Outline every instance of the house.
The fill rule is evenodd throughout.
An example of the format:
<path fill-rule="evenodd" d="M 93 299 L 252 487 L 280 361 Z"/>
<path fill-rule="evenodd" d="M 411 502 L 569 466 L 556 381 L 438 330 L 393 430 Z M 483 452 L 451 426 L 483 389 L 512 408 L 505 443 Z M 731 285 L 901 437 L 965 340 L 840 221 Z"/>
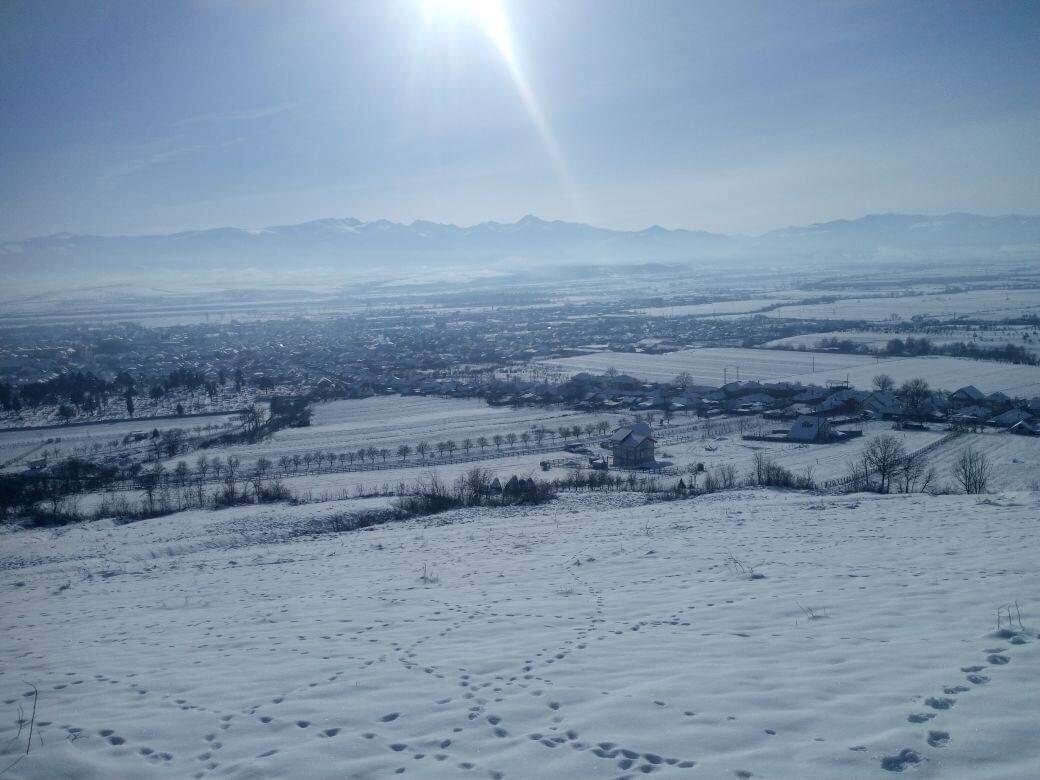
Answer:
<path fill-rule="evenodd" d="M 956 414 L 951 417 L 951 420 L 962 422 L 980 422 L 990 417 L 991 412 L 987 407 L 976 405 L 972 405 L 959 410 Z"/>
<path fill-rule="evenodd" d="M 806 415 L 798 418 L 792 426 L 787 435 L 789 441 L 808 443 L 828 443 L 840 437 L 833 429 L 825 417 L 811 415 Z"/>
<path fill-rule="evenodd" d="M 997 390 L 986 397 L 986 402 L 992 407 L 996 409 L 1006 409 L 1011 403 L 1011 398 L 1005 394 Z"/>
<path fill-rule="evenodd" d="M 950 399 L 953 403 L 960 404 L 977 404 L 985 400 L 986 395 L 972 385 L 969 385 L 958 389 L 950 395 Z"/>
<path fill-rule="evenodd" d="M 611 436 L 610 443 L 614 465 L 625 468 L 636 468 L 653 464 L 655 441 L 649 424 L 642 422 L 638 422 L 632 425 L 619 427 Z"/>
<path fill-rule="evenodd" d="M 870 394 L 863 402 L 863 410 L 877 417 L 893 419 L 902 415 L 904 411 L 903 404 L 892 391 L 877 391 Z"/>
<path fill-rule="evenodd" d="M 1003 413 L 988 420 L 988 424 L 1000 427 L 1010 428 L 1018 423 L 1023 422 L 1029 423 L 1033 417 L 1028 411 L 1016 408 Z"/>
<path fill-rule="evenodd" d="M 1025 421 L 1021 421 L 1009 427 L 1009 432 L 1015 434 L 1020 435 L 1035 436 L 1040 435 L 1040 426 L 1032 425 Z"/>
<path fill-rule="evenodd" d="M 818 405 L 818 411 L 826 413 L 850 413 L 856 411 L 869 394 L 865 391 L 860 391 L 850 388 L 845 388 L 833 393 Z"/>

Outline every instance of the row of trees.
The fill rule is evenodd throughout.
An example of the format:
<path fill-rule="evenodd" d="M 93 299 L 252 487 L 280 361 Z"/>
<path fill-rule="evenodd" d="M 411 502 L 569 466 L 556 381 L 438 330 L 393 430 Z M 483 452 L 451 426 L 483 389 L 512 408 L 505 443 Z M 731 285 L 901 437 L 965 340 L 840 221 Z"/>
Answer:
<path fill-rule="evenodd" d="M 1010 343 L 993 346 L 981 346 L 974 342 L 966 342 L 962 341 L 937 344 L 927 337 L 908 336 L 902 339 L 897 337 L 888 340 L 883 347 L 871 350 L 866 344 L 851 339 L 835 337 L 825 337 L 819 341 L 819 348 L 847 353 L 859 354 L 872 352 L 879 355 L 899 357 L 908 356 L 943 355 L 982 360 L 989 360 L 1021 364 L 1036 365 L 1040 364 L 1040 357 L 1034 352 L 1024 347 Z"/>
<path fill-rule="evenodd" d="M 453 458 L 458 451 L 468 456 L 477 448 L 482 453 L 492 446 L 499 453 L 504 447 L 511 450 L 542 446 L 547 439 L 554 443 L 558 438 L 563 441 L 604 435 L 610 430 L 611 424 L 604 420 L 594 424 L 562 426 L 554 430 L 542 427 L 536 428 L 531 431 L 465 438 L 460 441 L 450 439 L 433 443 L 423 440 L 412 446 L 408 444 L 399 444 L 394 450 L 369 446 L 342 452 L 320 450 L 279 456 L 276 469 L 284 476 L 323 470 L 333 471 L 357 464 L 376 463 L 386 463 L 395 456 L 402 464 L 417 456 L 423 463 L 434 458 Z"/>

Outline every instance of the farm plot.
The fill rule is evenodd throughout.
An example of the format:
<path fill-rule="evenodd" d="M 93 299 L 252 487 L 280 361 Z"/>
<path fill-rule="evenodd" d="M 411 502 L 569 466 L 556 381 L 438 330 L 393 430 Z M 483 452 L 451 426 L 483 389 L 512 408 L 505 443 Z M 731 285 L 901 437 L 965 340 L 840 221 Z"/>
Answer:
<path fill-rule="evenodd" d="M 689 372 L 697 384 L 720 386 L 726 380 L 774 381 L 815 371 L 844 370 L 875 365 L 876 361 L 873 357 L 827 353 L 804 353 L 735 348 L 708 348 L 657 354 L 608 352 L 544 361 L 570 375 L 583 372 L 602 373 L 612 368 L 643 380 L 656 382 L 671 381 L 681 372 Z"/>
<path fill-rule="evenodd" d="M 789 303 L 791 298 L 762 298 L 760 299 L 735 300 L 698 304 L 652 307 L 636 310 L 641 314 L 653 317 L 708 316 L 721 315 L 748 314 L 762 311 L 773 305 Z"/>
<path fill-rule="evenodd" d="M 937 449 L 931 459 L 943 483 L 954 484 L 953 469 L 965 450 L 970 448 L 985 454 L 991 466 L 990 490 L 1026 490 L 1040 486 L 1040 437 L 1025 437 L 996 431 L 979 434 L 966 434 Z"/>
<path fill-rule="evenodd" d="M 650 382 L 672 381 L 680 372 L 690 372 L 695 383 L 716 386 L 738 378 L 757 381 L 788 381 L 822 385 L 829 381 L 849 381 L 852 386 L 867 389 L 877 374 L 886 372 L 899 382 L 918 377 L 924 378 L 935 389 L 954 390 L 970 383 L 987 393 L 1000 391 L 1012 396 L 1031 397 L 1040 394 L 1040 366 L 1019 365 L 939 356 L 908 358 L 876 358 L 871 356 L 737 348 L 725 349 L 708 348 L 660 354 L 624 353 L 609 352 L 544 361 L 570 375 L 582 372 L 602 373 L 611 368 Z"/>
<path fill-rule="evenodd" d="M 344 400 L 317 405 L 311 427 L 282 430 L 261 443 L 208 450 L 207 454 L 223 457 L 233 453 L 246 465 L 262 456 L 276 462 L 281 456 L 302 455 L 316 451 L 340 453 L 370 446 L 391 451 L 391 457 L 396 458 L 396 447 L 406 445 L 413 449 L 421 440 L 433 445 L 440 441 L 452 440 L 460 447 L 465 439 L 491 438 L 496 434 L 520 434 L 538 427 L 554 429 L 563 426 L 587 425 L 606 420 L 612 428 L 621 419 L 621 415 L 606 413 L 592 415 L 564 409 L 494 407 L 479 400 L 463 400 L 413 396 L 381 396 L 360 400 Z M 496 451 L 495 445 L 488 445 L 488 452 Z"/>
<path fill-rule="evenodd" d="M 961 342 L 991 349 L 1004 346 L 1010 343 L 1033 352 L 1040 352 L 1040 338 L 1034 328 L 1014 326 L 978 329 L 945 331 L 934 334 L 927 332 L 903 332 L 895 330 L 859 331 L 827 331 L 791 336 L 770 341 L 761 346 L 768 348 L 803 348 L 811 350 L 817 348 L 823 339 L 847 340 L 874 350 L 883 349 L 891 339 L 926 338 L 935 345 L 940 346 Z"/>
<path fill-rule="evenodd" d="M 883 359 L 856 367 L 791 376 L 784 378 L 805 383 L 824 384 L 827 380 L 848 381 L 855 387 L 869 389 L 874 376 L 880 373 L 889 374 L 898 383 L 917 377 L 923 378 L 935 389 L 951 391 L 970 384 L 987 393 L 999 391 L 1013 397 L 1031 398 L 1040 394 L 1040 366 L 1023 365 L 938 356 Z"/>
<path fill-rule="evenodd" d="M 707 469 L 726 464 L 732 464 L 742 478 L 750 469 L 756 452 L 766 453 L 771 459 L 798 475 L 802 475 L 808 469 L 818 483 L 845 475 L 849 461 L 858 459 L 869 440 L 878 434 L 890 434 L 900 440 L 908 452 L 916 451 L 945 436 L 946 431 L 896 431 L 888 422 L 870 422 L 863 425 L 863 436 L 829 444 L 813 444 L 778 442 L 745 441 L 738 434 L 714 437 L 676 444 L 662 443 L 660 459 L 673 462 L 679 468 L 702 462 Z"/>
<path fill-rule="evenodd" d="M 765 316 L 780 318 L 821 320 L 821 319 L 881 321 L 892 320 L 909 320 L 916 315 L 949 319 L 966 318 L 1001 320 L 1040 313 L 1040 289 L 1020 290 L 975 290 L 962 292 L 879 298 L 848 298 L 825 304 L 783 306 L 769 312 Z"/>
<path fill-rule="evenodd" d="M 27 461 L 40 456 L 45 449 L 50 455 L 57 450 L 59 458 L 74 455 L 90 456 L 96 445 L 102 455 L 112 451 L 108 445 L 113 441 L 135 432 L 149 433 L 153 430 L 163 431 L 175 428 L 193 429 L 197 427 L 215 426 L 220 427 L 226 423 L 235 421 L 236 415 L 229 414 L 200 417 L 176 418 L 153 420 L 145 419 L 127 422 L 109 423 L 42 429 L 31 428 L 0 432 L 0 465 L 5 464 L 8 470 L 23 470 Z"/>

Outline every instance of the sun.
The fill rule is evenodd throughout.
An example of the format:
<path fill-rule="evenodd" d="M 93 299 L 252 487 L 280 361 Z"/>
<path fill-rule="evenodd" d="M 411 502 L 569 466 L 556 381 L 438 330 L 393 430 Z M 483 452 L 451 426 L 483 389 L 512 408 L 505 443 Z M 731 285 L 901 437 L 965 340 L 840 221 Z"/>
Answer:
<path fill-rule="evenodd" d="M 513 30 L 504 0 L 420 0 L 428 34 L 437 38 L 451 38 L 456 31 L 451 28 L 468 26 L 477 28 L 496 49 L 504 64 L 547 153 L 556 169 L 561 181 L 571 200 L 577 204 L 580 200 L 577 188 L 561 149 L 553 133 L 548 120 L 529 82 L 515 45 Z"/>
<path fill-rule="evenodd" d="M 501 0 L 423 0 L 422 4 L 427 23 L 475 23 L 499 51 L 501 55 L 511 67 L 515 67 L 515 56 L 508 16 Z"/>

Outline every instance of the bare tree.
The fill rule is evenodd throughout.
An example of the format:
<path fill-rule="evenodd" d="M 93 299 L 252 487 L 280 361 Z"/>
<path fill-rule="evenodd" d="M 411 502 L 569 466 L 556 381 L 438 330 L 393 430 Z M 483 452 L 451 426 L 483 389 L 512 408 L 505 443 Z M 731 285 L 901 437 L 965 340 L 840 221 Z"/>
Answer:
<path fill-rule="evenodd" d="M 527 449 L 531 438 L 531 434 L 524 430 L 519 437 L 525 449 Z"/>
<path fill-rule="evenodd" d="M 286 455 L 279 456 L 278 464 L 280 469 L 283 476 L 287 476 L 289 472 L 292 465 L 292 461 L 290 457 Z"/>
<path fill-rule="evenodd" d="M 506 440 L 510 447 L 514 449 L 517 441 L 517 434 L 511 432 L 506 435 Z"/>
<path fill-rule="evenodd" d="M 936 477 L 935 469 L 929 466 L 926 456 L 918 453 L 913 453 L 906 456 L 897 468 L 896 481 L 899 490 L 904 493 L 917 492 L 927 492 L 934 484 Z"/>
<path fill-rule="evenodd" d="M 426 456 L 430 449 L 430 446 L 428 442 L 422 439 L 416 446 L 416 451 L 420 456 L 425 461 Z"/>
<path fill-rule="evenodd" d="M 411 450 L 410 446 L 406 444 L 401 444 L 397 449 L 397 454 L 402 462 L 406 460 L 410 454 Z"/>
<path fill-rule="evenodd" d="M 677 375 L 673 381 L 673 384 L 681 390 L 685 390 L 694 385 L 694 378 L 689 371 L 683 371 Z"/>
<path fill-rule="evenodd" d="M 261 500 L 263 492 L 263 484 L 270 469 L 271 465 L 270 460 L 263 456 L 258 459 L 250 476 L 250 480 L 253 486 L 255 499 L 258 504 Z"/>
<path fill-rule="evenodd" d="M 895 381 L 891 376 L 885 373 L 881 373 L 873 377 L 872 384 L 875 390 L 882 392 L 891 391 L 895 386 Z"/>
<path fill-rule="evenodd" d="M 988 492 L 989 482 L 992 475 L 992 467 L 988 457 L 985 453 L 968 446 L 953 467 L 953 474 L 957 482 L 964 492 L 968 494 L 982 494 Z"/>
<path fill-rule="evenodd" d="M 436 443 L 436 447 L 438 454 L 443 457 L 448 445 L 445 443 L 447 442 L 441 441 Z"/>
<path fill-rule="evenodd" d="M 178 484 L 183 487 L 187 482 L 190 470 L 187 464 L 183 459 L 176 464 L 174 471 L 174 477 Z"/>
<path fill-rule="evenodd" d="M 206 480 L 206 476 L 209 469 L 209 461 L 205 455 L 199 455 L 196 461 L 195 472 L 195 482 L 197 494 L 197 500 L 200 507 L 204 504 L 204 485 Z"/>
<path fill-rule="evenodd" d="M 462 442 L 462 447 L 466 454 L 468 456 L 473 446 L 473 440 L 469 438 L 465 438 Z"/>
<path fill-rule="evenodd" d="M 884 493 L 889 492 L 892 480 L 906 455 L 905 449 L 901 441 L 891 434 L 883 434 L 873 438 L 867 445 L 862 456 L 869 473 L 876 473 L 879 481 L 879 492 Z"/>
<path fill-rule="evenodd" d="M 448 454 L 451 458 L 457 448 L 456 442 L 453 440 L 447 440 L 445 443 L 445 447 Z"/>
<path fill-rule="evenodd" d="M 236 495 L 236 490 L 240 461 L 238 457 L 233 455 L 228 455 L 225 465 L 225 481 L 227 498 L 229 503 L 234 502 Z"/>
<path fill-rule="evenodd" d="M 493 443 L 495 444 L 496 448 L 500 450 L 503 443 L 504 443 L 504 437 L 500 434 L 494 434 L 492 438 Z"/>
<path fill-rule="evenodd" d="M 479 436 L 477 439 L 477 443 L 481 450 L 483 452 L 489 443 L 487 437 L 483 436 Z"/>
<path fill-rule="evenodd" d="M 931 396 L 931 391 L 927 382 L 919 377 L 904 382 L 897 394 L 904 404 L 909 415 L 918 419 L 923 413 L 925 405 Z"/>

